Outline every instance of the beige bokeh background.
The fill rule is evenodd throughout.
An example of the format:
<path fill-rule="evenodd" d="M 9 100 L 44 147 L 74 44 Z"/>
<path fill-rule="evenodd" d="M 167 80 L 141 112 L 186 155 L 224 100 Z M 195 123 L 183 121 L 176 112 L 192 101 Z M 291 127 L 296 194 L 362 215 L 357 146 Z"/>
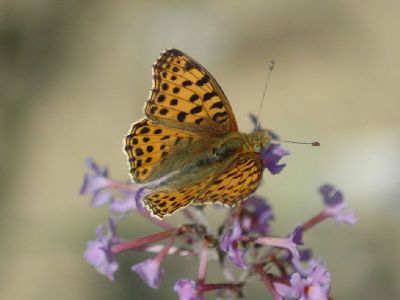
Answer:
<path fill-rule="evenodd" d="M 275 232 L 285 234 L 296 224 L 319 211 L 321 206 L 317 188 L 321 183 L 332 182 L 343 190 L 350 205 L 356 208 L 359 222 L 353 229 L 327 222 L 306 235 L 305 242 L 325 261 L 332 273 L 333 299 L 396 299 L 400 297 L 399 173 L 400 165 L 400 113 L 399 84 L 400 74 L 399 1 L 385 1 L 164 1 L 4 1 L 0 3 L 0 43 L 1 147 L 0 220 L 1 252 L 0 299 L 176 299 L 172 286 L 175 279 L 195 276 L 196 262 L 168 259 L 164 278 L 160 291 L 151 290 L 134 274 L 129 271 L 129 265 L 144 259 L 147 255 L 129 254 L 123 256 L 116 283 L 112 283 L 95 272 L 81 257 L 87 240 L 93 238 L 95 226 L 106 221 L 107 209 L 96 210 L 88 206 L 89 199 L 78 195 L 84 171 L 84 158 L 91 157 L 110 168 L 112 177 L 127 180 L 126 160 L 122 152 L 122 140 L 131 123 L 142 116 L 142 108 L 151 84 L 151 64 L 164 48 L 175 47 L 196 58 L 217 78 L 231 102 L 241 130 L 248 131 L 252 128 L 247 113 L 257 111 L 269 60 L 274 59 L 278 63 L 272 75 L 261 123 L 276 131 L 285 139 L 318 140 L 323 145 L 319 148 L 286 144 L 293 154 L 284 160 L 289 164 L 280 176 L 267 176 L 259 193 L 268 197 L 276 212 Z M 139 236 L 156 231 L 134 215 L 124 222 L 122 233 L 125 238 Z M 245 292 L 249 299 L 267 299 L 262 285 L 254 283 Z M 215 224 L 223 216 L 213 212 Z M 170 217 L 170 222 L 178 222 L 177 217 Z"/>

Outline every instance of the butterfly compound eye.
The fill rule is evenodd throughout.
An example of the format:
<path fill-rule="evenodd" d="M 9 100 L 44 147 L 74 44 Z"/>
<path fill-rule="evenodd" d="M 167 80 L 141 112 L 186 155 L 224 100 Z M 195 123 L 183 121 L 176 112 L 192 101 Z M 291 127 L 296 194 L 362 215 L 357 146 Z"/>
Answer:
<path fill-rule="evenodd" d="M 254 147 L 254 151 L 257 152 L 261 152 L 261 148 L 262 148 L 260 144 L 255 144 Z"/>

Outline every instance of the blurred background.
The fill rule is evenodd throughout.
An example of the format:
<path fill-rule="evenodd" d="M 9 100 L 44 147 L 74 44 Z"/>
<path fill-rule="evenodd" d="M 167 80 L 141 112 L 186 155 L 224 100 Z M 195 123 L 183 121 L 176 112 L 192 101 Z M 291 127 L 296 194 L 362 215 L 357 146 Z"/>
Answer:
<path fill-rule="evenodd" d="M 322 183 L 331 182 L 345 192 L 347 202 L 357 210 L 358 224 L 352 228 L 328 221 L 305 235 L 305 243 L 314 249 L 314 254 L 324 260 L 332 274 L 333 299 L 400 299 L 400 237 L 399 233 L 400 155 L 400 111 L 399 86 L 400 72 L 399 1 L 325 1 L 311 0 L 289 1 L 99 1 L 1 0 L 0 5 L 0 114 L 1 130 L 0 233 L 1 243 L 0 270 L 0 299 L 177 299 L 171 287 L 178 278 L 196 276 L 196 263 L 186 259 L 184 269 L 181 261 L 170 257 L 165 265 L 166 272 L 160 290 L 151 290 L 128 267 L 150 255 L 131 254 L 121 257 L 121 269 L 114 284 L 98 273 L 82 259 L 87 240 L 93 239 L 96 226 L 107 221 L 107 209 L 91 209 L 88 197 L 78 196 L 85 168 L 84 161 L 88 156 L 109 167 L 112 177 L 122 180 L 128 179 L 126 159 L 122 151 L 122 140 L 132 123 L 142 117 L 142 108 L 151 84 L 151 65 L 163 49 L 173 47 L 183 50 L 201 63 L 215 76 L 230 100 L 242 131 L 250 131 L 252 126 L 247 114 L 257 113 L 269 60 L 274 59 L 277 64 L 272 76 L 262 117 L 262 124 L 278 132 L 282 138 L 306 141 L 320 140 L 321 148 L 285 144 L 292 154 L 284 159 L 288 167 L 278 176 L 266 175 L 260 194 L 268 197 L 276 212 L 275 232 L 284 235 L 296 225 L 319 211 L 322 205 L 317 190 Z M 124 222 L 122 237 L 131 238 L 155 232 L 155 228 L 133 215 Z M 249 299 L 268 299 L 261 284 L 255 283 L 245 293 Z M 215 223 L 223 216 L 214 212 Z M 179 222 L 174 215 L 168 221 Z"/>

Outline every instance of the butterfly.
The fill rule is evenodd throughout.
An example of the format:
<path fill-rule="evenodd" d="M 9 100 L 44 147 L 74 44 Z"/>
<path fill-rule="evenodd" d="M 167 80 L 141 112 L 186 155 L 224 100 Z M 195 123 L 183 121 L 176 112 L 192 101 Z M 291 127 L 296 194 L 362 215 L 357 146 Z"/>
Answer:
<path fill-rule="evenodd" d="M 232 207 L 248 198 L 257 188 L 262 178 L 264 167 L 259 153 L 269 144 L 271 138 L 267 131 L 256 131 L 248 134 L 239 132 L 233 111 L 227 98 L 219 85 L 209 72 L 191 57 L 176 49 L 166 49 L 153 64 L 153 84 L 144 111 L 146 117 L 133 124 L 125 140 L 125 149 L 129 162 L 132 179 L 139 184 L 149 185 L 153 182 L 161 182 L 143 197 L 143 204 L 156 218 L 162 218 L 192 204 L 219 203 Z"/>

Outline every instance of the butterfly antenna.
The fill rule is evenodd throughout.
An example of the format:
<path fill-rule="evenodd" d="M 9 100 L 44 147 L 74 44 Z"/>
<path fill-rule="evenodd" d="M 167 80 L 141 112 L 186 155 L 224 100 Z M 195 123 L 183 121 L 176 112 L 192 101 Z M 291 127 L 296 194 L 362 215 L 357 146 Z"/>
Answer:
<path fill-rule="evenodd" d="M 314 142 L 302 142 L 286 140 L 282 140 L 277 138 L 271 138 L 271 140 L 275 141 L 291 143 L 296 144 L 304 144 L 314 146 L 320 146 L 320 143 L 316 141 Z"/>
<path fill-rule="evenodd" d="M 268 72 L 262 96 L 260 104 L 257 119 L 256 128 L 258 131 L 260 124 L 260 118 L 263 105 L 267 89 L 270 79 L 273 68 L 274 70 L 275 65 L 275 61 L 271 60 L 268 67 Z"/>

